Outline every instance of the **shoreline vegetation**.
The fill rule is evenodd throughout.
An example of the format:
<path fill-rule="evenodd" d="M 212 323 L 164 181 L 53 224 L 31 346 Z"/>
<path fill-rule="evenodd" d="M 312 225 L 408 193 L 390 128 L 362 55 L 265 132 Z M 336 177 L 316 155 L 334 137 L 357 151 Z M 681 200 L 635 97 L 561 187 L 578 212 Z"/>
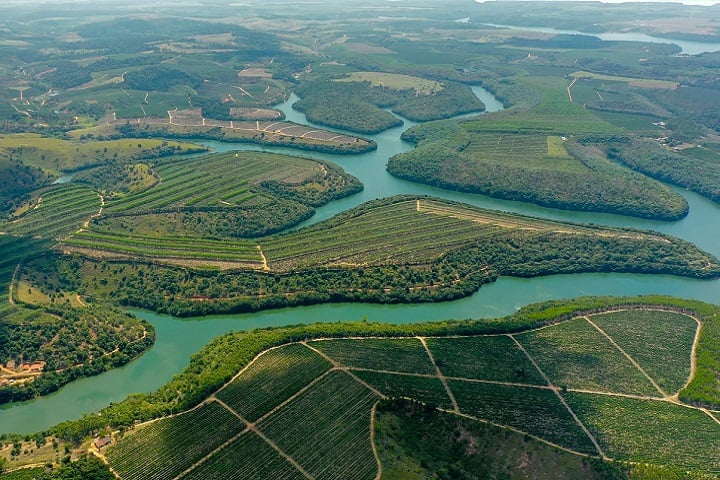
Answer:
<path fill-rule="evenodd" d="M 639 297 L 584 297 L 570 300 L 545 302 L 523 308 L 511 316 L 497 319 L 433 322 L 418 324 L 394 325 L 370 323 L 335 323 L 259 329 L 251 332 L 230 333 L 215 339 L 193 357 L 185 371 L 154 393 L 134 395 L 122 402 L 103 409 L 99 415 L 91 415 L 75 421 L 64 422 L 47 432 L 62 438 L 78 441 L 91 432 L 100 430 L 108 426 L 114 429 L 129 427 L 139 421 L 143 422 L 166 415 L 178 413 L 202 404 L 212 395 L 265 350 L 296 342 L 302 343 L 317 339 L 404 338 L 455 339 L 451 342 L 479 335 L 515 335 L 549 326 L 570 325 L 569 320 L 590 316 L 600 319 L 609 311 L 674 312 L 696 318 L 701 324 L 695 354 L 694 373 L 679 394 L 679 400 L 685 404 L 699 408 L 717 408 L 720 404 L 720 394 L 714 384 L 716 376 L 719 372 L 720 326 L 718 307 L 700 302 L 661 296 Z M 443 363 L 443 368 L 450 368 L 450 364 Z M 327 344 L 336 344 L 338 340 Z"/>

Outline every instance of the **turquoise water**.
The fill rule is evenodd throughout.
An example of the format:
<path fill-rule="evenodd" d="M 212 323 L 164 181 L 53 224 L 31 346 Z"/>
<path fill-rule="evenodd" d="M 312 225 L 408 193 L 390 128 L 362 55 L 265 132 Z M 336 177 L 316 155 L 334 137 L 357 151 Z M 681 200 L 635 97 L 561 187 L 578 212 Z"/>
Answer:
<path fill-rule="evenodd" d="M 243 315 L 214 316 L 192 319 L 178 319 L 145 311 L 133 311 L 139 316 L 153 323 L 157 331 L 157 343 L 140 358 L 123 367 L 95 377 L 79 380 L 46 397 L 28 402 L 0 407 L 0 432 L 29 433 L 45 429 L 59 422 L 95 412 L 111 402 L 120 402 L 130 393 L 154 391 L 186 367 L 190 356 L 213 338 L 226 332 L 268 326 L 364 319 L 395 323 L 502 316 L 510 314 L 522 306 L 544 300 L 589 295 L 607 295 L 668 294 L 718 303 L 720 299 L 720 281 L 704 281 L 674 277 L 619 274 L 580 274 L 548 276 L 530 279 L 501 278 L 467 298 L 445 303 L 401 305 L 335 304 L 290 308 Z M 400 133 L 414 123 L 406 121 L 404 126 L 370 137 L 378 143 L 378 150 L 357 156 L 311 155 L 335 162 L 362 181 L 366 188 L 363 192 L 323 207 L 307 223 L 316 222 L 371 199 L 405 193 L 434 195 L 483 207 L 561 220 L 619 226 L 628 226 L 659 231 L 688 240 L 720 257 L 720 206 L 683 189 L 675 189 L 689 201 L 690 213 L 684 220 L 670 223 L 604 214 L 572 212 L 545 208 L 523 203 L 499 200 L 479 195 L 450 192 L 397 179 L 386 173 L 385 166 L 389 157 L 413 147 L 399 139 Z M 297 96 L 280 106 L 292 122 L 307 123 L 304 116 L 289 108 Z M 490 94 L 476 86 L 475 91 L 491 110 L 503 108 Z M 258 150 L 257 147 L 211 142 L 203 142 L 219 151 L 238 149 Z M 266 149 L 274 151 L 297 152 L 283 149 Z"/>

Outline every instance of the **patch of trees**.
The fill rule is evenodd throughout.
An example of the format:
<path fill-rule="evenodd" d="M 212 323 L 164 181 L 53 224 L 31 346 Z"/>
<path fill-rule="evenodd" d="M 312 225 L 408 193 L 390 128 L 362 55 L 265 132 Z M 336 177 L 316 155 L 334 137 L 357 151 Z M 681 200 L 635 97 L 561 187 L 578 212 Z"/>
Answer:
<path fill-rule="evenodd" d="M 64 89 L 75 87 L 91 81 L 92 77 L 90 72 L 87 68 L 70 61 L 64 61 L 51 64 L 47 67 L 53 69 L 42 76 L 42 80 L 47 82 L 55 88 Z"/>
<path fill-rule="evenodd" d="M 660 144 L 656 140 L 642 139 L 633 139 L 629 137 L 617 137 L 612 139 L 608 139 L 604 144 L 609 156 L 632 169 L 657 179 L 687 188 L 715 202 L 720 203 L 720 164 L 716 161 L 711 161 L 678 151 L 674 151 Z"/>
<path fill-rule="evenodd" d="M 167 91 L 176 86 L 188 86 L 194 89 L 199 87 L 202 83 L 202 78 L 196 75 L 187 73 L 176 69 L 157 66 L 151 66 L 144 69 L 126 73 L 125 76 L 125 85 L 130 89 L 146 91 Z"/>
<path fill-rule="evenodd" d="M 553 162 L 542 161 L 523 149 L 523 135 L 506 134 L 502 137 L 504 142 L 516 142 L 517 153 L 512 161 L 495 158 L 492 152 L 467 152 L 463 149 L 473 138 L 468 138 L 461 143 L 444 135 L 453 131 L 452 127 L 440 127 L 434 132 L 432 126 L 426 126 L 417 133 L 409 133 L 405 138 L 426 139 L 412 151 L 394 156 L 388 162 L 387 169 L 390 174 L 404 179 L 452 190 L 482 194 L 498 198 L 534 203 L 546 207 L 583 211 L 605 212 L 663 220 L 676 220 L 688 215 L 688 204 L 682 197 L 663 185 L 612 164 L 589 149 L 575 147 L 574 158 Z"/>
<path fill-rule="evenodd" d="M 45 171 L 38 167 L 33 167 L 26 165 L 20 160 L 15 160 L 10 156 L 0 155 L 0 213 L 6 213 L 21 205 L 28 200 L 30 192 L 50 183 L 52 179 Z"/>
<path fill-rule="evenodd" d="M 506 43 L 510 45 L 532 48 L 550 48 L 573 49 L 596 49 L 606 47 L 609 43 L 602 40 L 595 36 L 576 34 L 559 34 L 547 39 L 537 39 L 517 37 L 509 39 Z"/>
<path fill-rule="evenodd" d="M 339 82 L 327 79 L 303 82 L 295 91 L 302 99 L 294 104 L 293 108 L 304 113 L 311 122 L 361 133 L 376 133 L 402 125 L 402 121 L 383 109 L 390 108 L 394 112 L 413 121 L 425 121 L 449 118 L 460 114 L 484 110 L 484 105 L 467 86 L 446 82 L 443 89 L 431 94 L 416 94 L 414 89 L 397 90 L 372 85 L 368 82 Z"/>
<path fill-rule="evenodd" d="M 152 325 L 111 307 L 92 306 L 80 309 L 61 304 L 53 305 L 48 307 L 18 306 L 0 312 L 0 364 L 12 361 L 17 365 L 24 363 L 45 362 L 43 373 L 31 382 L 18 383 L 0 387 L 0 404 L 10 402 L 26 400 L 56 391 L 62 386 L 78 378 L 95 375 L 124 364 L 143 353 L 154 341 L 154 329 Z"/>

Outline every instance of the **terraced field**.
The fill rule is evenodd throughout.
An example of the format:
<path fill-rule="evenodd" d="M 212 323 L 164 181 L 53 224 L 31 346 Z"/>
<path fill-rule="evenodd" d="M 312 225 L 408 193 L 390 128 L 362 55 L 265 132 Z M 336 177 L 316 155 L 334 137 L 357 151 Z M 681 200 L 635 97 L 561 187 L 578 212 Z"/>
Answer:
<path fill-rule="evenodd" d="M 178 451 L 193 452 L 180 468 L 170 472 L 182 478 L 233 478 L 231 472 L 245 471 L 243 478 L 381 479 L 373 438 L 374 404 L 383 397 L 410 398 L 480 422 L 503 426 L 574 454 L 681 467 L 693 471 L 720 473 L 720 422 L 704 409 L 680 403 L 669 388 L 666 394 L 652 390 L 653 376 L 663 368 L 669 348 L 673 350 L 669 363 L 675 387 L 688 380 L 688 366 L 695 354 L 695 336 L 700 333 L 696 319 L 684 313 L 649 307 L 581 316 L 524 333 L 470 337 L 350 338 L 294 343 L 262 353 L 200 409 L 153 423 L 128 435 L 109 451 L 109 461 L 125 480 L 142 464 L 150 466 L 146 473 L 154 478 L 169 478 L 159 460 L 148 463 L 131 453 L 147 447 L 151 459 L 169 455 L 167 445 L 178 445 L 171 432 L 181 432 L 192 419 L 205 426 L 221 413 L 233 428 L 219 428 L 210 435 L 202 425 L 191 427 L 200 437 Z M 567 366 L 567 356 L 579 344 L 594 346 L 569 378 L 558 376 Z M 651 336 L 655 344 L 645 352 L 636 347 Z M 598 370 L 606 369 L 604 381 L 598 383 Z M 642 327 L 651 329 L 643 339 Z M 656 366 L 646 371 L 641 364 Z"/>
<path fill-rule="evenodd" d="M 471 249 L 492 250 L 484 261 L 490 266 L 507 262 L 503 257 L 513 252 L 515 242 L 525 243 L 527 251 L 538 255 L 537 263 L 546 264 L 544 258 L 564 243 L 583 242 L 585 251 L 573 252 L 573 256 L 589 254 L 591 248 L 599 249 L 592 262 L 608 254 L 602 252 L 611 249 L 614 253 L 611 262 L 621 259 L 618 253 L 632 250 L 634 270 L 644 271 L 643 263 L 657 264 L 647 270 L 671 271 L 684 263 L 686 272 L 695 271 L 703 276 L 712 275 L 719 267 L 714 259 L 689 244 L 660 234 L 557 222 L 481 209 L 437 199 L 421 197 L 397 197 L 364 205 L 332 219 L 292 233 L 253 240 L 208 239 L 180 236 L 163 237 L 119 230 L 118 223 L 96 222 L 64 241 L 63 248 L 96 257 L 151 258 L 168 263 L 225 268 L 246 268 L 282 272 L 311 267 L 359 267 L 377 265 L 429 265 L 450 254 Z M 153 199 L 167 206 L 172 200 L 157 193 L 112 203 L 108 210 L 143 208 Z M 187 201 L 194 193 L 173 184 L 171 178 L 163 188 L 177 192 L 173 197 L 179 202 Z M 595 267 L 577 259 L 572 265 L 585 271 L 593 271 Z M 527 269 L 533 263 L 527 254 L 515 268 Z M 563 261 L 557 260 L 543 268 L 563 268 Z M 207 198 L 207 192 L 198 191 L 197 195 Z M 549 250 L 545 242 L 555 245 Z"/>
<path fill-rule="evenodd" d="M 25 207 L 16 212 L 16 216 L 4 224 L 0 223 L 0 228 L 9 234 L 29 236 L 52 239 L 60 239 L 81 228 L 102 210 L 103 199 L 91 189 L 81 186 L 68 185 L 51 188 L 37 192 Z"/>

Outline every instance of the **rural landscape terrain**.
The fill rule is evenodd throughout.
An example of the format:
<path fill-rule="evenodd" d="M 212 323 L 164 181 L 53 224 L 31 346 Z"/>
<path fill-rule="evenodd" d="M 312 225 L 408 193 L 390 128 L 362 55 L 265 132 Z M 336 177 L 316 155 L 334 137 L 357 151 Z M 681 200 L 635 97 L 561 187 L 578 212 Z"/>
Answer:
<path fill-rule="evenodd" d="M 720 114 L 720 5 L 465 0 L 334 2 L 192 0 L 167 2 L 9 2 L 0 24 L 0 480 L 103 479 L 143 480 L 216 479 L 711 479 L 720 476 Z"/>

